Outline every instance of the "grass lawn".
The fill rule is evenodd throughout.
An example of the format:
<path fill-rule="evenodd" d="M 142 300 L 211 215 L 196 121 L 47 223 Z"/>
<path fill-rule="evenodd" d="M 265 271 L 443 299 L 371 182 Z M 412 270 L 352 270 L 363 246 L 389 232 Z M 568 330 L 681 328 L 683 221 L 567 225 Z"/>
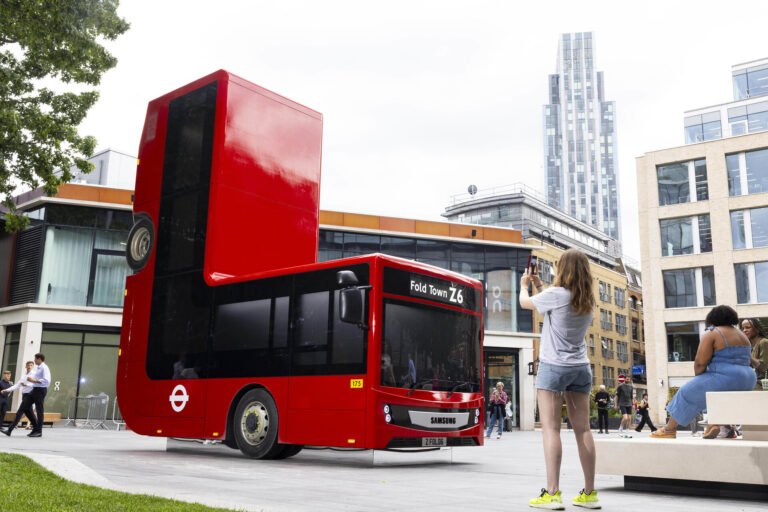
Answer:
<path fill-rule="evenodd" d="M 27 512 L 31 511 L 50 512 L 109 512 L 113 511 L 126 512 L 152 511 L 187 512 L 212 512 L 216 511 L 233 512 L 229 509 L 215 508 L 145 495 L 138 495 L 103 489 L 83 484 L 74 483 L 59 477 L 24 456 L 14 454 L 0 453 L 0 470 L 2 474 L 0 481 L 0 511 L 5 512 Z"/>

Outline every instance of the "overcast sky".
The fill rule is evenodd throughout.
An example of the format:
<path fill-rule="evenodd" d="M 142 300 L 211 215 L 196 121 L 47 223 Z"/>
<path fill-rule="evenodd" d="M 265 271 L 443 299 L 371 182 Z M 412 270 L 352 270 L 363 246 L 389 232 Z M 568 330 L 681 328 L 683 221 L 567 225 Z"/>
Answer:
<path fill-rule="evenodd" d="M 583 1 L 579 2 L 457 1 L 228 1 L 124 0 L 118 11 L 133 27 L 117 41 L 108 45 L 120 62 L 103 77 L 100 99 L 80 129 L 82 134 L 96 135 L 99 149 L 113 148 L 136 156 L 147 102 L 221 67 L 324 114 L 321 209 L 438 220 L 453 195 L 465 192 L 470 183 L 482 189 L 522 182 L 543 191 L 542 106 L 547 100 L 547 75 L 554 73 L 558 36 L 563 32 L 593 31 L 596 69 L 605 73 L 605 98 L 617 102 L 618 155 L 625 253 L 638 259 L 635 158 L 646 152 L 684 144 L 682 111 L 733 100 L 729 66 L 768 56 L 766 33 L 768 2 Z"/>

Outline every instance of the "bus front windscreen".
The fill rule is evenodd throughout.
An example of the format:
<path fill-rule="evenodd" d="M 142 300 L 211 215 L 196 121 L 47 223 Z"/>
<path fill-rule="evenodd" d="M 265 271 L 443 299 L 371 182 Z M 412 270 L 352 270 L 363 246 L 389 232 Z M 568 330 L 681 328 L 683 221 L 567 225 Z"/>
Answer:
<path fill-rule="evenodd" d="M 480 317 L 470 313 L 442 307 L 394 299 L 384 299 L 384 308 L 381 362 L 381 386 L 454 392 L 481 392 L 481 362 Z"/>

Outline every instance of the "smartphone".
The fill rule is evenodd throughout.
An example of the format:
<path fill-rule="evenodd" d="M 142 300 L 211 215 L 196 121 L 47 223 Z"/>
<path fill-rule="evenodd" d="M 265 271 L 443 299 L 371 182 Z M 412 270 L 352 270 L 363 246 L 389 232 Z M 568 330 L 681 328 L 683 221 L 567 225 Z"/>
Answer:
<path fill-rule="evenodd" d="M 529 255 L 528 264 L 527 263 L 527 268 L 531 268 L 531 274 L 537 274 L 537 257 L 533 255 Z"/>

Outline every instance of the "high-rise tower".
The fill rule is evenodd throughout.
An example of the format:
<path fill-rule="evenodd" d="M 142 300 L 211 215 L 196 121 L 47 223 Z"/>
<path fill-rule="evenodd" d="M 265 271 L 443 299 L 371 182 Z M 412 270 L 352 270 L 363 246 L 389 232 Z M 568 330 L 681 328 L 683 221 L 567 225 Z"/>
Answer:
<path fill-rule="evenodd" d="M 549 204 L 598 229 L 615 239 L 621 241 L 618 177 L 616 159 L 615 103 L 604 99 L 604 81 L 603 72 L 594 71 L 594 41 L 591 32 L 563 34 L 558 43 L 556 74 L 549 75 L 549 103 L 543 107 L 544 125 L 544 146 L 546 177 L 546 196 Z"/>

